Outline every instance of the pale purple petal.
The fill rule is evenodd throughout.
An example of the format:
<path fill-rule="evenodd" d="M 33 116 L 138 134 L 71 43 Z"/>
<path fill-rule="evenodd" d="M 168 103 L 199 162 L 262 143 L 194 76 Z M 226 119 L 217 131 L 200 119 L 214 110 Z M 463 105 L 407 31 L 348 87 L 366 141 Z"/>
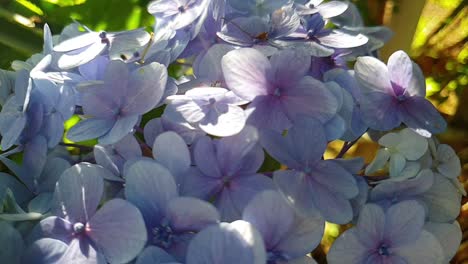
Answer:
<path fill-rule="evenodd" d="M 178 177 L 187 171 L 191 165 L 191 159 L 189 150 L 185 142 L 179 135 L 174 132 L 169 131 L 161 134 L 155 139 L 153 147 L 153 156 L 157 162 L 163 165 L 176 177 Z"/>
<path fill-rule="evenodd" d="M 359 240 L 362 244 L 369 248 L 374 248 L 378 247 L 383 238 L 385 227 L 385 214 L 382 208 L 377 205 L 373 204 L 366 204 L 359 213 L 359 217 L 356 225 L 357 229 L 356 233 Z"/>
<path fill-rule="evenodd" d="M 362 264 L 370 255 L 369 249 L 360 243 L 357 233 L 357 229 L 352 228 L 346 231 L 338 237 L 338 239 L 334 241 L 327 256 L 328 263 L 333 264 L 347 263 L 348 264 Z"/>
<path fill-rule="evenodd" d="M 392 85 L 397 85 L 401 89 L 406 90 L 410 83 L 412 78 L 413 72 L 413 64 L 411 60 L 407 54 L 403 51 L 399 50 L 394 53 L 389 57 L 387 65 L 388 65 L 388 71 Z"/>
<path fill-rule="evenodd" d="M 129 168 L 126 171 L 126 181 L 125 194 L 127 199 L 138 207 L 142 213 L 147 225 L 158 222 L 164 214 L 169 201 L 178 196 L 176 183 L 173 177 L 167 169 L 155 162 L 150 160 L 140 160 L 131 164 Z"/>
<path fill-rule="evenodd" d="M 133 115 L 129 116 L 123 116 L 118 118 L 113 125 L 113 127 L 106 133 L 98 138 L 98 142 L 101 144 L 112 144 L 116 143 L 133 131 L 134 126 L 138 123 L 139 119 L 139 115 Z"/>
<path fill-rule="evenodd" d="M 374 57 L 359 57 L 354 67 L 356 79 L 366 88 L 370 90 L 388 94 L 389 95 L 393 95 L 393 90 L 391 85 L 389 73 L 386 65 L 382 62 Z"/>
<path fill-rule="evenodd" d="M 234 50 L 225 55 L 222 60 L 222 66 L 225 80 L 229 88 L 240 97 L 251 102 L 256 96 L 263 95 L 267 95 L 270 85 L 270 79 L 272 67 L 267 57 L 255 49 L 247 48 L 246 49 Z"/>
<path fill-rule="evenodd" d="M 444 252 L 440 244 L 435 236 L 428 232 L 424 230 L 422 231 L 417 239 L 411 243 L 403 245 L 399 247 L 392 248 L 393 253 L 399 256 L 406 260 L 406 263 L 444 263 Z"/>
<path fill-rule="evenodd" d="M 379 92 L 373 92 L 363 95 L 362 102 L 361 100 L 362 117 L 366 125 L 373 129 L 380 131 L 388 131 L 400 125 L 401 121 L 399 113 L 399 106 L 398 101 L 388 94 Z"/>
<path fill-rule="evenodd" d="M 131 73 L 129 83 L 131 83 L 131 87 L 126 89 L 125 99 L 125 106 L 121 111 L 127 114 L 143 114 L 154 108 L 160 101 L 164 93 L 166 86 L 168 76 L 167 75 L 167 71 L 164 65 L 155 62 L 148 65 L 137 69 Z"/>
<path fill-rule="evenodd" d="M 311 77 L 307 76 L 302 79 L 294 86 L 284 90 L 281 95 L 281 102 L 283 107 L 289 118 L 296 119 L 299 114 L 303 114 L 317 119 L 322 122 L 322 123 L 331 119 L 336 113 L 338 109 L 338 103 L 335 96 L 333 94 L 323 83 Z"/>
<path fill-rule="evenodd" d="M 261 236 L 255 228 L 250 224 L 244 221 L 239 220 L 230 224 L 224 223 L 206 228 L 195 236 L 192 240 L 189 246 L 187 256 L 187 264 L 223 263 L 224 264 L 236 264 L 240 263 L 247 264 L 264 264 L 266 260 L 265 250 Z"/>
<path fill-rule="evenodd" d="M 310 56 L 306 53 L 300 50 L 285 50 L 276 53 L 271 57 L 270 62 L 272 66 L 273 75 L 275 76 L 275 84 L 279 85 L 288 86 L 300 80 L 304 76 L 305 76 L 310 66 L 311 61 Z"/>
<path fill-rule="evenodd" d="M 219 168 L 215 150 L 215 146 L 213 141 L 208 137 L 202 137 L 195 143 L 194 152 L 193 154 L 195 163 L 200 170 L 206 175 L 210 177 L 217 178 L 222 177 L 220 168 Z"/>
<path fill-rule="evenodd" d="M 300 257 L 310 252 L 319 245 L 324 233 L 325 227 L 325 221 L 321 216 L 304 218 L 296 215 L 295 221 L 290 231 L 287 236 L 282 239 L 280 243 L 276 245 L 275 249 L 279 250 L 292 257 Z"/>
<path fill-rule="evenodd" d="M 248 116 L 247 123 L 260 129 L 268 128 L 277 131 L 282 131 L 290 127 L 292 123 L 288 116 L 287 116 L 282 103 L 277 97 L 273 96 L 257 96 L 253 101 L 247 108 L 246 112 Z"/>
<path fill-rule="evenodd" d="M 252 224 L 259 231 L 263 238 L 267 250 L 271 250 L 288 235 L 293 226 L 295 218 L 295 212 L 287 203 L 284 197 L 280 193 L 271 190 L 267 190 L 256 195 L 245 208 L 242 214 L 242 219 Z"/>
<path fill-rule="evenodd" d="M 61 176 L 56 185 L 54 196 L 55 204 L 55 210 L 57 214 L 64 217 L 72 222 L 80 222 L 85 223 L 93 216 L 102 196 L 103 190 L 103 180 L 100 175 L 104 168 L 99 166 L 87 163 L 80 163 L 66 170 Z"/>
<path fill-rule="evenodd" d="M 98 210 L 88 223 L 90 230 L 86 233 L 99 249 L 100 252 L 104 254 L 108 262 L 113 263 L 126 263 L 135 258 L 142 249 L 146 243 L 147 239 L 146 227 L 141 214 L 137 208 L 125 200 L 117 199 L 113 199 L 104 204 L 104 206 Z"/>
<path fill-rule="evenodd" d="M 389 208 L 386 212 L 385 233 L 384 238 L 392 243 L 392 247 L 402 246 L 408 243 L 411 243 L 417 240 L 423 227 L 425 218 L 425 211 L 422 205 L 415 201 L 403 201 Z"/>
<path fill-rule="evenodd" d="M 65 252 L 68 248 L 67 244 L 59 240 L 52 239 L 48 238 L 45 238 L 38 240 L 31 244 L 25 253 L 22 259 L 23 263 L 35 263 L 40 264 L 57 263 L 57 262 Z"/>
<path fill-rule="evenodd" d="M 179 197 L 170 201 L 167 207 L 166 216 L 175 232 L 196 232 L 201 230 L 209 225 L 219 223 L 220 216 L 215 207 L 209 203 L 198 199 L 186 197 Z"/>
<path fill-rule="evenodd" d="M 405 100 L 401 105 L 401 116 L 402 122 L 406 124 L 409 127 L 415 129 L 423 129 L 428 131 L 431 133 L 438 134 L 443 132 L 447 129 L 447 124 L 445 120 L 435 107 L 427 100 L 423 97 L 418 96 L 414 96 Z"/>

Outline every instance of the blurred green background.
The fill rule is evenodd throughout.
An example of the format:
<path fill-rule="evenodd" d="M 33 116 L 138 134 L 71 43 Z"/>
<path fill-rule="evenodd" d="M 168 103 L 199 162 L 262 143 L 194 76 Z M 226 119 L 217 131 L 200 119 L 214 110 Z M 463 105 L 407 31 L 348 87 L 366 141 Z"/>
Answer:
<path fill-rule="evenodd" d="M 396 32 L 394 36 L 381 52 L 384 62 L 392 52 L 401 49 L 409 53 L 422 69 L 426 77 L 428 99 L 432 101 L 449 121 L 449 130 L 440 136 L 440 140 L 451 145 L 457 152 L 461 159 L 464 170 L 461 179 L 468 190 L 468 88 L 468 41 L 468 1 L 460 0 L 352 0 L 359 8 L 367 25 L 386 25 Z M 146 12 L 146 7 L 150 0 L 0 0 L 0 68 L 8 70 L 13 60 L 24 60 L 33 54 L 42 50 L 42 28 L 46 22 L 54 34 L 60 33 L 64 26 L 76 20 L 95 30 L 105 30 L 114 31 L 153 26 L 154 18 Z M 463 243 L 452 263 L 468 263 L 468 201 L 464 199 L 459 221 L 464 231 Z M 378 146 L 365 139 L 351 149 L 350 155 L 360 155 L 370 162 Z M 313 255 L 321 262 L 322 254 L 326 252 L 331 241 L 326 242 L 327 237 L 321 247 Z M 332 157 L 340 146 L 332 144 L 328 152 Z M 333 227 L 328 232 L 333 236 Z"/>

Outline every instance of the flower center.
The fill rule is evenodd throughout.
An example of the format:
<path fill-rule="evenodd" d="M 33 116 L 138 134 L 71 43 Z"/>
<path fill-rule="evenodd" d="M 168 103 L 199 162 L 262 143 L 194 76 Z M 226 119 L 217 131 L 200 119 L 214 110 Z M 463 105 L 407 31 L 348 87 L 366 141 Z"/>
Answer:
<path fill-rule="evenodd" d="M 76 234 L 80 234 L 84 232 L 85 230 L 85 225 L 83 223 L 79 222 L 78 222 L 73 225 L 73 229 Z"/>
<path fill-rule="evenodd" d="M 186 10 L 185 6 L 180 6 L 179 5 L 178 10 L 180 13 L 184 13 Z"/>
<path fill-rule="evenodd" d="M 99 36 L 101 39 L 101 43 L 105 44 L 109 44 L 109 39 L 107 37 L 107 33 L 105 31 L 101 31 L 103 32 L 100 32 Z"/>
<path fill-rule="evenodd" d="M 167 248 L 171 246 L 175 239 L 175 237 L 173 233 L 173 231 L 169 224 L 162 224 L 152 229 L 153 239 L 153 243 L 164 248 Z"/>
<path fill-rule="evenodd" d="M 390 255 L 390 251 L 387 245 L 383 244 L 382 244 L 378 250 L 379 255 L 384 256 L 388 256 Z"/>
<path fill-rule="evenodd" d="M 268 252 L 267 253 L 267 264 L 275 264 L 279 261 L 284 262 L 282 261 L 286 262 L 292 258 L 286 254 L 282 252 L 274 251 L 270 251 Z"/>

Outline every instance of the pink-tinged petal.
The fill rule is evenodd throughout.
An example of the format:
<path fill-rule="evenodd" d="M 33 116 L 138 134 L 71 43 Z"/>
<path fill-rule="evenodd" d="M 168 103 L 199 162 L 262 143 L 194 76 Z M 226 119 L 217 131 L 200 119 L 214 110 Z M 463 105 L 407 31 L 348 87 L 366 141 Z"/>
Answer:
<path fill-rule="evenodd" d="M 205 117 L 197 124 L 202 130 L 208 134 L 220 137 L 226 137 L 234 135 L 240 132 L 244 128 L 246 121 L 246 116 L 243 109 L 237 106 L 233 105 L 225 105 L 222 107 L 226 107 L 227 112 L 222 112 L 216 109 L 216 105 L 207 112 Z"/>
<path fill-rule="evenodd" d="M 138 207 L 142 213 L 148 226 L 152 223 L 157 223 L 164 215 L 168 202 L 178 196 L 177 186 L 173 177 L 168 170 L 154 161 L 149 159 L 147 160 L 138 160 L 131 164 L 125 171 L 126 183 L 125 194 L 127 199 Z"/>
<path fill-rule="evenodd" d="M 89 229 L 86 233 L 104 255 L 109 263 L 126 263 L 134 259 L 143 248 L 147 240 L 147 232 L 143 218 L 139 210 L 127 201 L 119 199 L 113 199 L 104 204 L 96 213 L 88 223 Z"/>
<path fill-rule="evenodd" d="M 259 231 L 263 238 L 267 251 L 273 250 L 277 244 L 285 238 L 289 233 L 293 226 L 295 218 L 295 213 L 292 207 L 288 205 L 284 197 L 278 192 L 271 190 L 267 190 L 256 195 L 243 210 L 242 219 L 252 224 Z"/>
<path fill-rule="evenodd" d="M 394 53 L 389 57 L 387 65 L 388 65 L 388 71 L 392 85 L 396 85 L 405 90 L 408 88 L 412 78 L 413 72 L 413 64 L 411 60 L 407 54 L 403 51 L 399 50 Z"/>
<path fill-rule="evenodd" d="M 272 56 L 270 60 L 272 67 L 273 75 L 275 78 L 275 84 L 283 86 L 291 85 L 291 82 L 294 83 L 300 80 L 307 72 L 310 67 L 311 60 L 307 53 L 303 51 L 298 49 L 299 50 L 286 50 L 280 51 L 276 53 Z"/>
<path fill-rule="evenodd" d="M 286 237 L 283 238 L 280 243 L 276 245 L 275 249 L 285 253 L 287 255 L 295 258 L 303 256 L 312 251 L 319 245 L 324 233 L 325 225 L 325 221 L 321 216 L 304 218 L 296 215 L 294 225 L 293 223 L 292 228 Z"/>
<path fill-rule="evenodd" d="M 248 116 L 247 123 L 260 129 L 268 128 L 276 131 L 280 132 L 287 128 L 291 127 L 292 123 L 290 119 L 286 114 L 283 104 L 280 99 L 274 96 L 269 95 L 265 96 L 259 96 L 253 100 L 253 101 L 249 106 L 246 111 Z"/>
<path fill-rule="evenodd" d="M 64 171 L 56 185 L 54 194 L 55 206 L 55 210 L 57 214 L 73 222 L 79 222 L 86 223 L 94 214 L 96 209 L 100 202 L 103 191 L 103 180 L 100 175 L 102 171 L 107 171 L 103 167 L 87 163 L 80 163 Z"/>
<path fill-rule="evenodd" d="M 266 254 L 262 239 L 259 233 L 252 225 L 244 221 L 240 220 L 230 224 L 224 223 L 208 227 L 196 235 L 189 244 L 187 256 L 187 264 L 201 264 L 212 263 L 235 264 L 241 263 L 246 264 L 262 264 L 266 263 Z"/>
<path fill-rule="evenodd" d="M 386 212 L 385 233 L 384 238 L 394 247 L 402 246 L 409 243 L 412 243 L 418 239 L 424 224 L 425 216 L 425 211 L 422 205 L 415 201 L 404 201 L 390 207 Z"/>
<path fill-rule="evenodd" d="M 373 129 L 380 131 L 388 131 L 399 126 L 402 120 L 400 119 L 398 102 L 392 96 L 385 93 L 377 92 L 370 92 L 372 93 L 365 94 L 361 103 L 362 117 L 366 125 Z"/>
<path fill-rule="evenodd" d="M 368 248 L 361 244 L 357 234 L 358 230 L 353 228 L 346 231 L 337 238 L 332 245 L 328 254 L 327 255 L 327 259 L 328 263 L 333 264 L 339 264 L 343 263 L 352 264 L 360 264 L 365 263 L 366 259 L 371 255 Z"/>
<path fill-rule="evenodd" d="M 336 98 L 333 94 L 323 83 L 311 77 L 307 76 L 294 85 L 294 86 L 284 90 L 280 98 L 284 110 L 289 118 L 294 120 L 301 114 L 316 118 L 323 123 L 331 119 L 337 113 L 338 103 Z"/>
<path fill-rule="evenodd" d="M 438 134 L 443 132 L 447 129 L 447 124 L 445 120 L 435 107 L 427 100 L 423 97 L 418 96 L 414 96 L 405 100 L 401 105 L 401 116 L 402 122 L 406 124 L 409 127 L 415 129 L 422 129 L 434 134 Z"/>
<path fill-rule="evenodd" d="M 362 209 L 359 214 L 359 216 L 356 227 L 357 229 L 357 236 L 360 242 L 364 245 L 369 248 L 377 247 L 383 238 L 385 227 L 385 214 L 382 208 L 375 204 L 366 204 Z"/>
<path fill-rule="evenodd" d="M 205 201 L 194 198 L 186 197 L 179 197 L 170 201 L 167 208 L 166 216 L 175 232 L 197 232 L 210 225 L 218 223 L 220 218 L 219 213 L 213 205 Z"/>
<path fill-rule="evenodd" d="M 364 57 L 359 57 L 354 67 L 356 79 L 369 90 L 383 93 L 387 93 L 389 95 L 393 95 L 393 91 L 388 70 L 385 64 L 379 60 L 373 57 L 366 56 Z"/>
<path fill-rule="evenodd" d="M 391 248 L 393 254 L 397 255 L 401 257 L 408 263 L 444 263 L 444 252 L 442 247 L 435 236 L 428 232 L 423 229 L 418 238 L 414 241 L 410 243 L 403 245 L 399 247 Z"/>
<path fill-rule="evenodd" d="M 219 178 L 222 177 L 220 168 L 219 168 L 217 159 L 216 154 L 214 142 L 207 136 L 199 138 L 195 144 L 193 156 L 195 163 L 200 170 L 207 176 L 215 178 Z"/>
<path fill-rule="evenodd" d="M 244 49 L 234 50 L 225 55 L 222 60 L 222 68 L 227 86 L 237 95 L 243 99 L 251 101 L 257 96 L 263 95 L 267 95 L 270 85 L 271 85 L 269 81 L 271 75 L 272 67 L 267 57 L 255 49 L 246 48 Z"/>

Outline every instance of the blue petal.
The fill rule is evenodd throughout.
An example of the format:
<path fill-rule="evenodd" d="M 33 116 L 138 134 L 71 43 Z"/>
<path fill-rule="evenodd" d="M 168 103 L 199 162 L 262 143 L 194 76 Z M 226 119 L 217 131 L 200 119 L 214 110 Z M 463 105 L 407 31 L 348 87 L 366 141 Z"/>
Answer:
<path fill-rule="evenodd" d="M 96 165 L 84 163 L 80 163 L 66 170 L 61 176 L 56 185 L 54 196 L 55 203 L 55 207 L 54 207 L 56 214 L 68 219 L 73 222 L 80 222 L 85 223 L 91 218 L 100 202 L 103 191 L 103 179 L 100 177 L 101 171 L 106 169 Z"/>
<path fill-rule="evenodd" d="M 42 264 L 57 263 L 62 256 L 68 248 L 67 244 L 59 240 L 48 238 L 44 238 L 34 242 L 27 250 L 24 254 L 22 261 L 24 263 L 33 263 Z"/>
<path fill-rule="evenodd" d="M 110 263 L 126 263 L 135 258 L 145 245 L 147 240 L 147 236 L 145 224 L 142 216 L 139 210 L 127 201 L 119 199 L 114 199 L 104 204 L 104 206 L 98 210 L 88 223 L 90 231 L 86 233 L 96 245 Z"/>
<path fill-rule="evenodd" d="M 126 171 L 126 180 L 125 194 L 128 200 L 137 206 L 142 213 L 146 223 L 150 227 L 153 223 L 158 223 L 165 213 L 168 202 L 178 196 L 177 187 L 173 177 L 167 169 L 155 162 L 150 160 L 138 160 L 130 165 L 130 166 Z"/>
<path fill-rule="evenodd" d="M 265 250 L 261 236 L 253 226 L 247 222 L 240 220 L 230 224 L 224 223 L 208 227 L 196 235 L 192 240 L 189 245 L 187 256 L 187 264 L 215 264 L 219 263 L 228 264 L 236 264 L 240 263 L 247 264 L 262 264 L 266 263 L 266 257 Z"/>

